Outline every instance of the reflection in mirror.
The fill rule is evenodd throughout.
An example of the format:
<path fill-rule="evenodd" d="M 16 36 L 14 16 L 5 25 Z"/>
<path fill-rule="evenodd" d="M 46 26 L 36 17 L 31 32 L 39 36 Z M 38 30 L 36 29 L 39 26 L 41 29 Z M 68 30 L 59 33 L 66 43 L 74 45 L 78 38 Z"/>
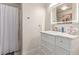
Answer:
<path fill-rule="evenodd" d="M 71 23 L 73 23 L 71 22 L 76 21 L 76 12 L 77 14 L 76 9 L 76 3 L 60 3 L 56 5 L 51 7 L 51 24 L 54 23 L 68 23 L 66 24 Z"/>
<path fill-rule="evenodd" d="M 72 19 L 72 3 L 65 3 L 56 7 L 56 11 L 57 21 L 58 22 L 64 21 L 63 22 L 67 21 L 71 21 Z"/>

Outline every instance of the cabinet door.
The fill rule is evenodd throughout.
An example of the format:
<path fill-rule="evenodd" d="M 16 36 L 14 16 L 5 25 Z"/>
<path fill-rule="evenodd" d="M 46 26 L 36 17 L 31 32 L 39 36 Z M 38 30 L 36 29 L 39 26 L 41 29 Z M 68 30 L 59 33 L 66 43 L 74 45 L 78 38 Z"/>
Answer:
<path fill-rule="evenodd" d="M 48 55 L 49 54 L 50 55 L 54 55 L 55 53 L 55 45 L 53 45 L 47 42 L 42 40 L 41 48 L 44 52 L 44 53 Z"/>
<path fill-rule="evenodd" d="M 63 37 L 58 37 L 57 35 L 56 40 L 56 45 L 63 48 L 67 50 L 70 50 L 71 39 Z"/>
<path fill-rule="evenodd" d="M 42 40 L 46 41 L 54 45 L 55 45 L 55 36 L 47 34 L 43 34 L 42 32 Z"/>
<path fill-rule="evenodd" d="M 56 46 L 56 55 L 69 55 L 70 53 L 70 52 L 60 47 Z"/>

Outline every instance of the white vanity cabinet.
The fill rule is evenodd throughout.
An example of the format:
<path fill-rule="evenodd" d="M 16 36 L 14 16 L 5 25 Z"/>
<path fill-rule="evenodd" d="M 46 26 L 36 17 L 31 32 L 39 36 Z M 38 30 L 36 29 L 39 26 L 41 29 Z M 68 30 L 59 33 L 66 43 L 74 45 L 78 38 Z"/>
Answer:
<path fill-rule="evenodd" d="M 49 54 L 53 54 L 54 56 L 55 52 L 55 37 L 54 36 L 42 33 L 41 38 L 42 38 L 41 43 L 41 48 L 44 53 L 48 55 Z"/>
<path fill-rule="evenodd" d="M 78 36 L 74 36 L 72 35 L 66 34 L 55 32 L 41 32 L 41 48 L 43 52 L 47 55 L 72 55 L 79 54 L 79 40 Z"/>

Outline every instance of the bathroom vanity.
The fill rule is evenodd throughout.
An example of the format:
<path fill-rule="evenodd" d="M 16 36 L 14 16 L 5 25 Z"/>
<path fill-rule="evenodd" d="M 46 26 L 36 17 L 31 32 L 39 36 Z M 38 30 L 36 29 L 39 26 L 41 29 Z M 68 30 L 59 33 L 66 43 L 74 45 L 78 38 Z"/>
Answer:
<path fill-rule="evenodd" d="M 41 49 L 45 55 L 78 55 L 79 53 L 79 36 L 77 35 L 72 35 L 65 33 L 53 31 L 42 31 L 41 34 Z"/>

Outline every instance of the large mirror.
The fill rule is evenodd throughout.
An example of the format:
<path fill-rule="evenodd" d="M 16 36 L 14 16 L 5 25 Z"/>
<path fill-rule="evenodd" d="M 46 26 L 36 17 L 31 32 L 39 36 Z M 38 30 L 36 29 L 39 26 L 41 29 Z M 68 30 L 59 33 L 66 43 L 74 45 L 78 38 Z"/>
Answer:
<path fill-rule="evenodd" d="M 51 8 L 51 18 L 52 22 L 51 20 L 52 24 L 53 22 L 62 23 L 72 23 L 72 21 L 76 20 L 76 15 L 77 11 L 76 10 L 77 8 L 76 3 L 65 3 L 61 4 L 61 3 L 56 5 L 52 7 Z"/>
<path fill-rule="evenodd" d="M 67 21 L 71 21 L 72 19 L 72 4 L 70 3 L 66 3 L 61 5 L 60 5 L 56 7 L 56 11 L 57 21 L 58 22 L 64 21 L 62 22 Z"/>

